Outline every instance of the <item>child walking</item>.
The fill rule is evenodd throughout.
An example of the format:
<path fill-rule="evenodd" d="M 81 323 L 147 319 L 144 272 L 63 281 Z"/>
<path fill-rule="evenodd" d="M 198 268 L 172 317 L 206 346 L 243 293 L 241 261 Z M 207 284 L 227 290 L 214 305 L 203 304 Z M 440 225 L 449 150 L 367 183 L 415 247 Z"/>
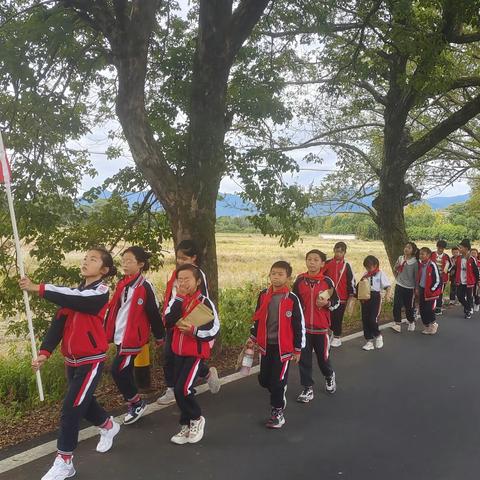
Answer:
<path fill-rule="evenodd" d="M 378 318 L 381 312 L 382 296 L 382 292 L 385 292 L 385 297 L 386 301 L 391 301 L 391 284 L 384 272 L 380 270 L 379 260 L 375 256 L 369 255 L 364 260 L 363 265 L 366 270 L 361 280 L 368 280 L 370 287 L 370 298 L 367 300 L 361 300 L 361 312 L 364 335 L 366 343 L 362 348 L 366 351 L 383 348 L 384 344 L 382 336 L 379 329 Z"/>
<path fill-rule="evenodd" d="M 157 344 L 161 344 L 165 335 L 165 331 L 153 285 L 142 275 L 150 269 L 149 261 L 150 255 L 140 246 L 131 246 L 122 253 L 122 266 L 125 276 L 118 284 L 112 298 L 106 320 L 106 327 L 107 339 L 116 345 L 117 353 L 113 361 L 111 373 L 117 387 L 127 403 L 128 411 L 123 421 L 126 425 L 134 423 L 143 415 L 147 407 L 147 403 L 139 396 L 134 377 L 134 361 L 144 345 L 148 343 L 151 329 L 153 331 Z"/>
<path fill-rule="evenodd" d="M 333 334 L 333 338 L 331 342 L 331 347 L 340 347 L 342 344 L 341 340 L 343 320 L 348 301 L 354 301 L 355 285 L 355 281 L 353 271 L 349 262 L 345 260 L 347 245 L 343 242 L 337 242 L 334 247 L 334 257 L 326 263 L 325 271 L 325 275 L 332 279 L 335 285 L 336 291 L 340 301 L 339 307 L 332 311 L 331 324 L 331 329 Z"/>
<path fill-rule="evenodd" d="M 451 260 L 449 256 L 445 251 L 448 243 L 444 240 L 439 240 L 436 245 L 437 249 L 431 256 L 431 260 L 436 263 L 438 269 L 441 277 L 442 283 L 442 291 L 438 299 L 436 309 L 435 311 L 436 315 L 442 315 L 443 311 L 442 309 L 443 305 L 443 294 L 447 283 L 449 278 L 449 272 L 451 268 Z"/>
<path fill-rule="evenodd" d="M 474 312 L 476 312 L 480 311 L 480 286 L 478 282 L 474 288 Z M 472 257 L 476 260 L 478 268 L 480 269 L 480 261 L 478 249 L 474 248 L 471 249 L 471 253 Z"/>
<path fill-rule="evenodd" d="M 201 414 L 201 410 L 195 398 L 194 382 L 202 368 L 202 364 L 210 355 L 210 342 L 218 335 L 220 327 L 219 319 L 212 301 L 201 293 L 202 274 L 198 268 L 191 264 L 185 264 L 178 267 L 176 271 L 177 285 L 177 292 L 165 316 L 167 328 L 172 328 L 172 349 L 175 356 L 174 383 L 174 392 L 176 401 L 181 413 L 180 419 L 181 431 L 171 438 L 172 442 L 176 444 L 197 443 L 204 437 L 205 419 Z M 177 322 L 187 317 L 200 303 L 211 310 L 213 318 L 204 325 L 196 327 L 192 325 Z"/>
<path fill-rule="evenodd" d="M 418 291 L 420 315 L 425 328 L 422 332 L 424 334 L 433 335 L 437 333 L 438 329 L 438 324 L 436 321 L 436 304 L 442 292 L 442 283 L 441 276 L 436 263 L 431 258 L 432 251 L 427 247 L 420 248 L 420 260 L 418 276 Z"/>
<path fill-rule="evenodd" d="M 163 396 L 157 399 L 157 403 L 161 405 L 167 405 L 175 402 L 174 387 L 174 378 L 175 360 L 172 348 L 173 329 L 167 327 L 166 331 L 164 349 L 164 375 L 167 388 Z M 191 264 L 197 267 L 201 264 L 201 254 L 196 244 L 191 240 L 183 240 L 177 245 L 176 252 L 176 267 L 186 264 Z M 167 284 L 164 299 L 162 314 L 165 324 L 165 318 L 171 307 L 171 304 L 175 298 L 178 286 L 177 276 L 177 271 L 174 269 Z M 201 378 L 207 378 L 207 382 L 212 393 L 218 393 L 220 386 L 217 369 L 214 366 L 209 368 L 206 362 L 202 362 L 201 370 L 197 376 Z M 199 267 L 198 269 L 201 277 L 200 290 L 205 297 L 209 298 L 206 275 Z"/>
<path fill-rule="evenodd" d="M 449 297 L 449 304 L 452 305 L 459 304 L 456 296 L 456 279 L 455 281 L 456 273 L 456 259 L 460 254 L 458 246 L 454 246 L 451 250 L 451 265 L 449 273 L 450 288 Z"/>
<path fill-rule="evenodd" d="M 459 245 L 459 249 L 460 255 L 456 258 L 455 269 L 455 277 L 458 299 L 463 306 L 466 319 L 471 319 L 473 312 L 473 296 L 475 287 L 479 281 L 479 268 L 476 261 L 471 255 L 471 247 L 470 240 L 464 239 Z"/>
<path fill-rule="evenodd" d="M 407 242 L 404 248 L 404 255 L 399 257 L 394 267 L 394 271 L 396 282 L 394 294 L 393 315 L 395 324 L 391 327 L 395 331 L 401 334 L 401 325 L 402 321 L 401 316 L 402 306 L 405 310 L 405 314 L 408 321 L 407 331 L 415 331 L 415 292 L 418 273 L 418 248 L 414 242 Z"/>
<path fill-rule="evenodd" d="M 82 282 L 77 289 L 47 284 L 36 284 L 27 278 L 22 278 L 19 283 L 23 290 L 35 293 L 60 307 L 54 317 L 40 348 L 37 360 L 32 362 L 33 369 L 37 370 L 41 368 L 61 341 L 68 381 L 68 389 L 63 403 L 59 435 L 57 442 L 57 455 L 52 467 L 41 480 L 62 480 L 74 476 L 76 472 L 73 463 L 73 452 L 77 446 L 80 420 L 84 418 L 99 427 L 100 439 L 95 450 L 102 453 L 110 449 L 120 427 L 97 402 L 94 394 L 104 366 L 108 345 L 103 325 L 103 320 L 109 297 L 109 289 L 103 282 L 103 278 L 115 275 L 116 270 L 111 255 L 104 248 L 98 247 L 87 252 L 81 266 Z"/>
<path fill-rule="evenodd" d="M 315 248 L 306 254 L 306 260 L 307 272 L 298 275 L 291 291 L 299 297 L 302 307 L 305 321 L 306 333 L 306 345 L 301 354 L 299 366 L 301 384 L 304 388 L 296 400 L 301 403 L 307 403 L 314 399 L 312 368 L 312 353 L 315 352 L 318 364 L 326 382 L 326 391 L 332 395 L 336 390 L 336 382 L 335 373 L 330 362 L 329 349 L 329 333 L 331 312 L 338 308 L 339 302 L 332 279 L 324 275 L 323 271 L 326 260 L 326 254 Z"/>
<path fill-rule="evenodd" d="M 256 343 L 260 351 L 261 357 L 259 379 L 259 384 L 270 392 L 271 415 L 266 424 L 266 428 L 279 429 L 285 424 L 284 410 L 286 406 L 286 393 L 290 361 L 299 362 L 302 349 L 305 347 L 305 322 L 300 302 L 297 296 L 290 291 L 289 284 L 292 273 L 292 266 L 286 261 L 277 261 L 271 267 L 269 275 L 271 286 L 260 293 L 254 317 L 254 323 L 251 329 L 251 335 L 247 342 L 247 347 L 253 348 Z"/>

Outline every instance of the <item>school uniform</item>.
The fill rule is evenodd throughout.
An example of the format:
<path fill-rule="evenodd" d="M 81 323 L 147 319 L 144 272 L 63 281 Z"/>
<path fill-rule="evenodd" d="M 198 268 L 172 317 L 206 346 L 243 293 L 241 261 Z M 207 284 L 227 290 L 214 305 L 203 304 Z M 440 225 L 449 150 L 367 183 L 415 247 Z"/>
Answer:
<path fill-rule="evenodd" d="M 406 319 L 411 323 L 415 323 L 415 315 L 414 311 L 415 307 L 415 291 L 418 273 L 418 260 L 414 257 L 407 259 L 402 254 L 398 259 L 394 267 L 394 270 L 396 274 L 396 282 L 394 294 L 393 315 L 394 321 L 400 324 L 402 320 L 401 316 L 402 306 L 405 310 Z"/>
<path fill-rule="evenodd" d="M 442 282 L 442 291 L 438 299 L 437 306 L 437 313 L 440 313 L 443 305 L 443 294 L 447 283 L 449 279 L 449 272 L 451 268 L 451 260 L 449 255 L 443 251 L 442 255 L 435 251 L 431 255 L 431 261 L 436 264 L 440 274 Z"/>
<path fill-rule="evenodd" d="M 420 314 L 423 324 L 427 327 L 436 322 L 436 307 L 442 292 L 442 278 L 436 263 L 430 259 L 419 263 L 418 281 L 419 299 L 419 306 Z"/>
<path fill-rule="evenodd" d="M 450 290 L 449 294 L 449 298 L 450 302 L 455 302 L 457 299 L 456 273 L 456 260 L 458 256 L 459 255 L 455 256 L 451 256 L 451 264 L 449 272 Z"/>
<path fill-rule="evenodd" d="M 254 317 L 254 323 L 251 329 L 251 338 L 258 346 L 261 356 L 259 379 L 259 384 L 270 392 L 270 402 L 272 407 L 278 409 L 284 409 L 286 404 L 285 396 L 287 385 L 290 360 L 295 353 L 300 353 L 306 344 L 305 333 L 305 322 L 299 298 L 286 287 L 274 292 L 272 287 L 260 292 Z"/>
<path fill-rule="evenodd" d="M 172 330 L 172 339 L 171 344 L 174 355 L 174 391 L 176 402 L 181 412 L 180 425 L 189 425 L 191 420 L 198 420 L 201 415 L 201 410 L 195 398 L 195 390 L 193 386 L 202 369 L 202 364 L 210 357 L 211 349 L 211 341 L 219 334 L 220 324 L 216 309 L 210 299 L 203 295 L 201 291 L 197 291 L 193 296 L 182 296 L 177 293 L 170 303 L 169 308 L 165 316 L 166 326 Z M 205 325 L 194 328 L 188 333 L 182 333 L 176 325 L 180 319 L 186 317 L 200 302 L 212 310 L 214 317 L 210 322 Z"/>
<path fill-rule="evenodd" d="M 457 295 L 458 299 L 463 306 L 465 315 L 471 315 L 473 308 L 473 301 L 474 289 L 478 282 L 480 275 L 479 268 L 475 259 L 471 255 L 466 256 L 460 255 L 456 258 L 455 269 L 455 281 L 457 289 Z"/>
<path fill-rule="evenodd" d="M 314 385 L 312 373 L 312 353 L 315 352 L 318 364 L 321 371 L 325 378 L 331 378 L 334 373 L 330 360 L 329 352 L 330 348 L 329 334 L 329 330 L 331 323 L 331 313 L 341 305 L 332 279 L 322 273 L 312 276 L 307 273 L 303 273 L 298 276 L 293 286 L 292 291 L 299 299 L 303 310 L 306 332 L 306 344 L 302 351 L 299 366 L 301 384 L 305 387 L 310 387 Z M 328 303 L 325 307 L 318 307 L 316 303 L 319 294 L 326 291 L 332 292 Z"/>
<path fill-rule="evenodd" d="M 60 287 L 49 284 L 40 284 L 39 296 L 61 307 L 56 313 L 41 345 L 39 354 L 49 357 L 61 341 L 61 350 L 65 360 L 68 383 L 68 389 L 63 402 L 59 434 L 57 445 L 59 453 L 71 454 L 77 446 L 80 420 L 84 418 L 96 426 L 103 425 L 109 418 L 107 412 L 97 403 L 94 393 L 102 372 L 107 353 L 108 344 L 103 325 L 103 321 L 109 298 L 109 288 L 100 280 L 86 286 L 82 284 L 77 288 Z"/>
<path fill-rule="evenodd" d="M 379 328 L 378 320 L 381 310 L 382 299 L 381 298 L 381 292 L 391 286 L 391 283 L 383 271 L 377 270 L 373 272 L 368 272 L 363 275 L 362 279 L 368 278 L 370 285 L 370 300 L 361 300 L 361 315 L 365 340 L 373 340 L 381 335 Z"/>
<path fill-rule="evenodd" d="M 342 326 L 347 302 L 350 296 L 354 295 L 355 291 L 355 281 L 352 268 L 349 262 L 343 259 L 339 261 L 334 258 L 326 262 L 324 274 L 333 280 L 339 300 L 339 304 L 337 308 L 331 312 L 331 329 L 335 337 L 341 337 L 342 333 Z"/>
<path fill-rule="evenodd" d="M 134 377 L 134 361 L 144 345 L 148 344 L 151 330 L 157 342 L 161 341 L 166 335 L 153 285 L 141 274 L 124 277 L 118 284 L 110 304 L 108 313 L 106 317 L 105 326 L 108 340 L 116 345 L 117 353 L 112 364 L 111 374 L 119 390 L 126 401 L 130 401 L 137 396 L 138 392 Z"/>
<path fill-rule="evenodd" d="M 167 283 L 162 310 L 162 318 L 166 329 L 164 349 L 164 366 L 163 366 L 165 382 L 168 388 L 173 388 L 175 383 L 175 356 L 172 349 L 173 329 L 168 327 L 166 323 L 166 315 L 168 314 L 175 299 L 178 285 L 177 286 L 176 271 L 173 271 L 169 280 Z M 199 268 L 201 275 L 200 291 L 204 297 L 209 298 L 207 281 L 205 273 Z M 204 378 L 208 373 L 208 367 L 205 362 L 202 364 L 199 376 Z"/>

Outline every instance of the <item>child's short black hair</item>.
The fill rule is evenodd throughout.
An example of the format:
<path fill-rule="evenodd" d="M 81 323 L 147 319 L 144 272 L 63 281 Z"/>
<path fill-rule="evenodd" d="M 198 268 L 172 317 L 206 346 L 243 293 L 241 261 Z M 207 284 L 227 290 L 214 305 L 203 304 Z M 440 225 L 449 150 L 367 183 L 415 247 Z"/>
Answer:
<path fill-rule="evenodd" d="M 275 268 L 282 269 L 286 271 L 287 275 L 287 277 L 291 277 L 292 275 L 293 270 L 291 265 L 288 262 L 284 261 L 276 261 L 271 267 L 270 271 Z"/>
<path fill-rule="evenodd" d="M 470 252 L 471 251 L 476 251 L 478 254 L 479 250 L 476 248 L 471 248 Z"/>
<path fill-rule="evenodd" d="M 364 260 L 363 262 L 363 266 L 367 269 L 369 269 L 371 267 L 379 267 L 379 262 L 378 258 L 372 255 L 368 255 Z"/>
<path fill-rule="evenodd" d="M 432 252 L 430 248 L 428 247 L 423 247 L 419 249 L 421 250 L 420 251 L 426 252 L 429 256 L 433 253 Z"/>
<path fill-rule="evenodd" d="M 197 245 L 193 240 L 181 240 L 176 247 L 175 251 L 176 255 L 180 250 L 184 254 L 189 257 L 196 257 L 196 264 L 201 266 L 201 254 L 200 250 Z"/>
<path fill-rule="evenodd" d="M 339 249 L 340 249 L 344 252 L 348 251 L 347 250 L 347 246 L 345 242 L 341 241 L 339 242 L 337 242 L 334 246 L 334 250 Z"/>
<path fill-rule="evenodd" d="M 306 253 L 306 257 L 305 258 L 307 259 L 309 255 L 314 254 L 319 256 L 323 262 L 325 262 L 327 258 L 326 254 L 323 252 L 317 249 L 312 249 Z"/>
<path fill-rule="evenodd" d="M 139 263 L 144 263 L 144 265 L 141 270 L 144 272 L 148 271 L 150 267 L 150 263 L 149 260 L 151 256 L 151 254 L 150 253 L 145 251 L 143 247 L 137 246 L 132 246 L 128 248 L 122 253 L 122 256 L 126 253 L 128 252 L 132 254 Z"/>
<path fill-rule="evenodd" d="M 444 240 L 438 240 L 436 244 L 436 246 L 439 248 L 443 248 L 444 250 L 447 246 L 447 242 Z"/>
<path fill-rule="evenodd" d="M 469 251 L 471 248 L 471 244 L 469 239 L 463 239 L 460 243 L 459 245 L 464 247 L 468 249 Z"/>
<path fill-rule="evenodd" d="M 176 275 L 182 271 L 191 271 L 194 275 L 196 281 L 201 280 L 202 278 L 200 270 L 198 267 L 192 264 L 183 264 L 176 269 Z"/>
<path fill-rule="evenodd" d="M 457 250 L 458 252 L 459 248 L 457 245 L 453 246 L 451 249 L 452 251 Z"/>
<path fill-rule="evenodd" d="M 111 254 L 105 247 L 100 245 L 101 246 L 94 246 L 89 249 L 100 253 L 102 261 L 102 266 L 108 268 L 108 272 L 103 276 L 103 278 L 115 276 L 117 273 L 117 269 L 114 264 L 113 258 Z"/>

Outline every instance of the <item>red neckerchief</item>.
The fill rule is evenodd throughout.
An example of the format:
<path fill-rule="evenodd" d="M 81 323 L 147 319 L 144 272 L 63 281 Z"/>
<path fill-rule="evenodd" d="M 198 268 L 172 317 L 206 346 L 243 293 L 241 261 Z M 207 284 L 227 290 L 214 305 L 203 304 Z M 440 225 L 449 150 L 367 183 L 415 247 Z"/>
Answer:
<path fill-rule="evenodd" d="M 325 277 L 325 276 L 322 269 L 320 272 L 314 275 L 308 273 L 308 272 L 302 273 L 298 276 L 304 278 L 318 281 L 322 281 Z"/>
<path fill-rule="evenodd" d="M 182 307 L 182 318 L 184 318 L 188 316 L 200 302 L 199 298 L 202 294 L 200 290 L 198 290 L 192 295 L 191 295 L 184 297 L 184 301 Z"/>
<path fill-rule="evenodd" d="M 381 271 L 379 270 L 381 269 L 377 268 L 372 271 L 368 272 L 367 272 L 363 275 L 362 280 L 368 278 L 375 276 L 375 275 Z"/>
<path fill-rule="evenodd" d="M 170 278 L 167 283 L 165 292 L 164 297 L 164 299 L 162 311 L 163 317 L 165 314 L 165 312 L 167 308 L 170 301 L 176 279 L 176 271 L 175 269 L 172 273 Z"/>
<path fill-rule="evenodd" d="M 401 264 L 399 264 L 397 268 L 397 272 L 400 273 L 402 272 L 404 268 L 407 263 L 407 259 L 406 261 L 405 256 L 403 256 L 403 260 Z"/>
<path fill-rule="evenodd" d="M 261 304 L 259 308 L 255 314 L 253 318 L 258 321 L 263 320 L 267 317 L 269 305 L 272 299 L 273 295 L 282 294 L 286 294 L 290 292 L 290 289 L 286 286 L 274 291 L 272 286 L 270 286 L 266 293 L 263 295 Z"/>
<path fill-rule="evenodd" d="M 121 279 L 117 284 L 115 291 L 109 303 L 108 310 L 108 319 L 110 319 L 117 316 L 118 309 L 120 302 L 121 296 L 126 286 L 132 282 L 140 276 L 141 272 L 139 274 L 135 275 L 126 276 Z"/>

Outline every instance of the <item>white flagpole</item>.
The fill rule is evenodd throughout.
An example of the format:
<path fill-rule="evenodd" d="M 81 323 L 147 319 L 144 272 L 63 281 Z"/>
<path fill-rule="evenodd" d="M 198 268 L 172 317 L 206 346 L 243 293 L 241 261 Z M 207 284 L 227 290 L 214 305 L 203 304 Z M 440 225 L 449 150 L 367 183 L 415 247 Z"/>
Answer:
<path fill-rule="evenodd" d="M 0 159 L 3 172 L 4 180 L 11 220 L 14 237 L 17 258 L 17 262 L 21 278 L 25 277 L 25 272 L 22 251 L 18 231 L 11 187 L 11 183 L 2 136 L 0 131 Z M 24 302 L 28 325 L 33 359 L 37 361 L 37 349 L 36 345 L 32 319 L 32 313 L 30 307 L 28 292 L 23 291 Z M 42 381 L 40 371 L 36 371 L 36 378 L 40 401 L 44 401 L 44 395 Z"/>

